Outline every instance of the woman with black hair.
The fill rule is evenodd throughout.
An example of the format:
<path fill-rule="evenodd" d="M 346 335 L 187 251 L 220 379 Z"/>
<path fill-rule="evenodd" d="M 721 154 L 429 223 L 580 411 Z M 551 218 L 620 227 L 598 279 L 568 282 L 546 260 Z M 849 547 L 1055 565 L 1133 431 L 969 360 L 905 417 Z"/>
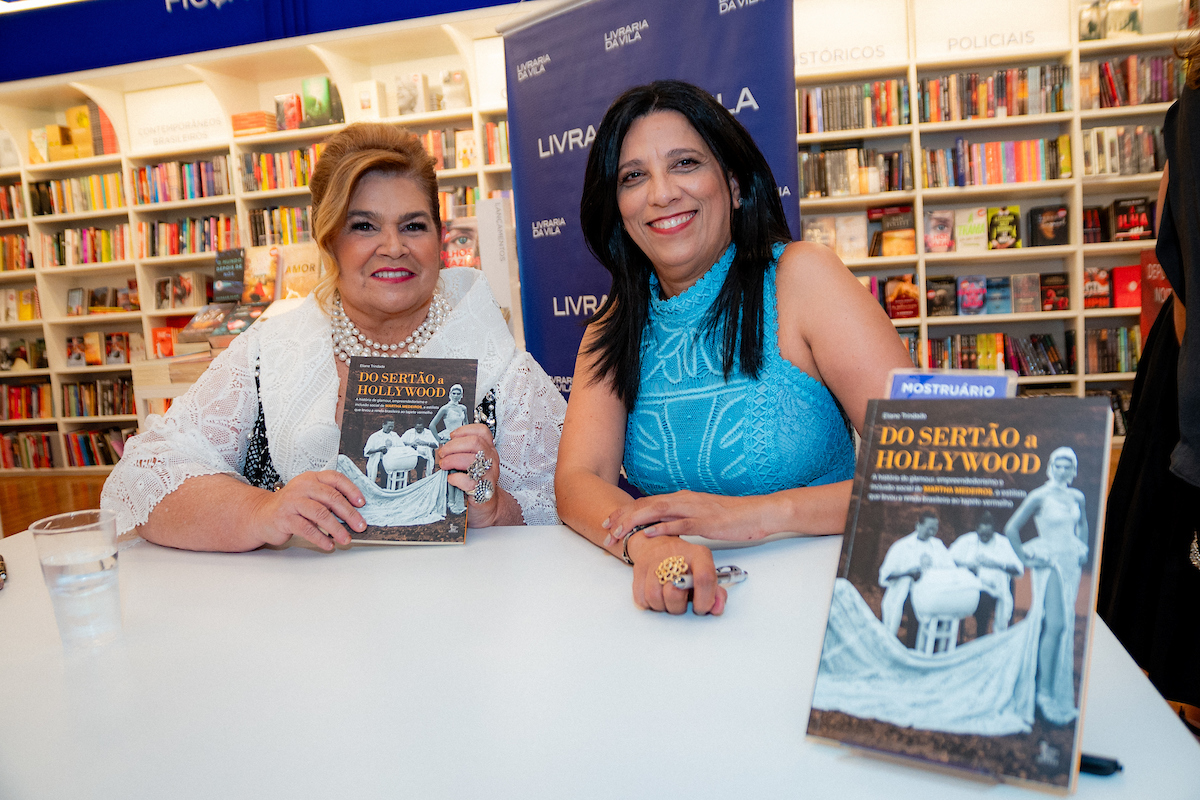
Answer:
<path fill-rule="evenodd" d="M 634 600 L 640 607 L 682 614 L 691 600 L 695 614 L 722 613 L 726 594 L 717 584 L 709 547 L 679 536 L 747 543 L 777 535 L 816 535 L 842 532 L 850 496 L 854 457 L 850 425 L 862 426 L 868 398 L 881 394 L 888 370 L 912 365 L 889 319 L 830 249 L 811 243 L 792 243 L 775 182 L 765 159 L 745 129 L 709 94 L 684 82 L 661 81 L 626 91 L 607 112 L 589 154 L 580 219 L 589 247 L 614 278 L 610 294 L 589 325 L 580 349 L 555 476 L 560 517 L 579 533 L 634 566 Z M 690 593 L 661 580 L 671 569 L 691 571 L 695 589 Z M 647 496 L 635 500 L 616 485 L 623 465 L 628 479 Z"/>

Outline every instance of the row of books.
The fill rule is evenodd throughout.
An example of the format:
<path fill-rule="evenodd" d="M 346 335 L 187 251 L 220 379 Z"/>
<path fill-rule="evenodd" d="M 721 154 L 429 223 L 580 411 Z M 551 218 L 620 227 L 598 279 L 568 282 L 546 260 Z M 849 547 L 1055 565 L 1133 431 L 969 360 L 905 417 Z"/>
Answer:
<path fill-rule="evenodd" d="M 148 204 L 227 195 L 231 193 L 227 157 L 219 154 L 210 159 L 191 162 L 174 161 L 132 168 L 131 179 L 135 204 Z"/>
<path fill-rule="evenodd" d="M 926 278 L 926 309 L 928 317 L 1021 313 L 1063 310 L 1069 309 L 1069 281 L 1066 273 L 1022 273 L 1009 276 L 931 276 Z M 1140 282 L 1132 306 L 1140 304 Z M 1132 270 L 1141 270 L 1137 265 Z"/>
<path fill-rule="evenodd" d="M 39 294 L 36 287 L 19 288 L 15 287 L 8 287 L 0 291 L 0 296 L 3 300 L 0 310 L 0 322 L 12 323 L 36 320 L 42 317 Z"/>
<path fill-rule="evenodd" d="M 907 349 L 911 361 L 914 367 L 920 367 L 922 362 L 921 357 L 921 345 L 919 336 L 917 331 L 913 330 L 897 330 L 902 342 Z"/>
<path fill-rule="evenodd" d="M 1086 109 L 1131 106 L 1148 103 L 1172 102 L 1178 98 L 1186 76 L 1181 61 L 1173 56 L 1149 56 L 1133 54 L 1121 58 L 1093 61 L 1080 61 L 1080 109 Z"/>
<path fill-rule="evenodd" d="M 104 431 L 94 431 L 84 430 L 69 432 L 64 435 L 67 451 L 68 465 L 73 466 L 115 465 L 122 455 L 125 441 L 136 432 L 134 428 L 122 429 L 112 428 Z"/>
<path fill-rule="evenodd" d="M 1141 341 L 1139 324 L 1128 327 L 1124 326 L 1107 328 L 1089 329 L 1085 331 L 1085 373 L 1092 374 L 1135 372 L 1137 368 L 1140 352 Z"/>
<path fill-rule="evenodd" d="M 44 338 L 32 338 L 24 339 L 5 337 L 0 337 L 0 372 L 22 372 L 34 369 L 46 369 L 48 365 Z"/>
<path fill-rule="evenodd" d="M 54 469 L 53 451 L 51 442 L 53 433 L 41 431 L 18 431 L 16 432 L 0 434 L 0 468 L 41 469 Z"/>
<path fill-rule="evenodd" d="M 121 172 L 115 172 L 32 183 L 30 187 L 33 216 L 80 213 L 101 210 L 119 209 L 125 207 L 124 193 Z"/>
<path fill-rule="evenodd" d="M 1055 138 L 972 143 L 960 137 L 951 148 L 922 148 L 923 188 L 969 186 L 1051 180 L 1070 177 L 1072 173 L 1070 142 L 1069 136 L 1065 134 Z"/>
<path fill-rule="evenodd" d="M 144 340 L 140 332 L 109 332 L 91 331 L 79 336 L 71 336 L 66 338 L 66 363 L 68 367 L 76 367 L 127 364 L 145 358 Z M 113 412 L 117 413 L 133 413 L 131 412 Z"/>
<path fill-rule="evenodd" d="M 274 97 L 275 109 L 275 129 L 280 130 L 291 130 L 345 122 L 341 98 L 337 86 L 325 76 L 313 76 L 301 79 L 301 92 L 280 94 Z"/>
<path fill-rule="evenodd" d="M 507 121 L 502 120 L 497 122 L 487 122 L 484 126 L 484 134 L 486 145 L 486 164 L 491 165 L 506 164 L 510 163 L 509 137 Z"/>
<path fill-rule="evenodd" d="M 123 261 L 130 258 L 132 251 L 128 223 L 119 223 L 110 228 L 90 227 L 65 229 L 52 233 L 42 234 L 42 244 L 41 255 L 43 268 Z"/>
<path fill-rule="evenodd" d="M 1104 389 L 1096 388 L 1085 390 L 1085 396 L 1105 396 L 1109 398 L 1114 416 L 1113 434 L 1118 437 L 1127 435 L 1129 423 L 1129 415 L 1132 396 L 1132 392 L 1125 389 Z"/>
<path fill-rule="evenodd" d="M 237 245 L 238 240 L 237 217 L 221 214 L 198 218 L 184 218 L 172 221 L 137 222 L 133 233 L 133 250 L 138 258 L 158 257 L 216 251 Z"/>
<path fill-rule="evenodd" d="M 29 129 L 29 164 L 36 164 L 118 153 L 116 134 L 111 121 L 95 102 L 89 99 L 86 104 L 65 109 L 66 125 L 52 124 Z"/>
<path fill-rule="evenodd" d="M 804 87 L 799 90 L 800 133 L 813 133 L 906 125 L 911 122 L 908 80 L 891 79 L 863 83 Z"/>
<path fill-rule="evenodd" d="M 125 286 L 102 286 L 92 288 L 85 298 L 85 290 L 81 287 L 73 287 L 67 291 L 66 310 L 67 316 L 79 316 L 88 314 L 114 313 L 140 310 L 140 296 L 136 279 L 128 279 Z"/>
<path fill-rule="evenodd" d="M 243 189 L 248 192 L 307 186 L 325 145 L 322 141 L 306 147 L 283 152 L 271 153 L 245 153 L 242 157 L 242 181 Z"/>
<path fill-rule="evenodd" d="M 23 233 L 0 234 L 0 271 L 6 271 L 28 269 L 33 269 L 33 256 L 28 244 L 28 235 Z"/>
<path fill-rule="evenodd" d="M 311 228 L 312 206 L 281 206 L 249 210 L 250 239 L 254 246 L 263 246 L 277 244 L 292 244 L 311 240 Z M 230 249 L 237 246 L 236 238 L 219 249 Z"/>
<path fill-rule="evenodd" d="M 3 394 L 4 402 L 0 403 L 0 420 L 47 419 L 52 419 L 54 415 L 51 383 L 46 382 L 30 384 L 0 384 L 0 394 Z"/>
<path fill-rule="evenodd" d="M 1138 198 L 1124 198 L 1115 200 L 1107 207 L 1090 206 L 1083 209 L 1084 243 L 1092 243 L 1112 241 L 1125 241 L 1148 240 L 1155 238 L 1154 220 L 1156 202 L 1144 197 Z"/>
<path fill-rule="evenodd" d="M 435 169 L 439 170 L 472 167 L 475 163 L 475 138 L 473 130 L 458 130 L 451 129 L 433 129 L 417 135 L 428 154 L 434 159 Z"/>
<path fill-rule="evenodd" d="M 817 151 L 800 150 L 799 155 L 799 196 L 808 198 L 869 194 L 892 191 L 911 191 L 913 187 L 912 156 L 911 145 L 906 144 L 898 150 L 882 151 L 869 148 L 829 148 Z"/>
<path fill-rule="evenodd" d="M 919 121 L 923 123 L 962 120 L 977 118 L 1009 117 L 1071 110 L 1070 68 L 1059 63 L 1028 67 L 1001 69 L 990 74 L 970 73 L 953 73 L 936 77 L 919 79 L 917 87 L 917 104 Z"/>
<path fill-rule="evenodd" d="M 1155 173 L 1161 171 L 1166 160 L 1165 147 L 1161 126 L 1114 126 L 1093 128 L 1082 131 L 1082 144 L 1084 168 L 1083 175 L 1126 175 Z"/>
<path fill-rule="evenodd" d="M 480 189 L 476 186 L 460 186 L 449 192 L 442 191 L 438 192 L 439 202 L 439 215 L 443 220 L 447 220 L 465 216 L 475 216 L 475 204 L 480 198 Z"/>
<path fill-rule="evenodd" d="M 155 309 L 160 310 L 188 308 L 198 308 L 206 305 L 212 292 L 212 277 L 200 271 L 190 271 L 184 273 L 156 278 L 154 291 Z"/>
<path fill-rule="evenodd" d="M 87 417 L 132 414 L 136 413 L 132 381 L 128 376 L 109 379 L 101 379 L 93 382 L 67 383 L 62 385 L 63 398 L 62 417 Z"/>
<path fill-rule="evenodd" d="M 933 368 L 996 370 L 1012 369 L 1022 376 L 1071 375 L 1074 371 L 1068 346 L 1068 360 L 1063 360 L 1051 334 L 1039 333 L 1022 336 L 994 332 L 974 334 L 956 334 L 944 337 L 931 337 L 928 341 L 928 367 Z"/>
<path fill-rule="evenodd" d="M 25 217 L 22 184 L 18 182 L 0 186 L 0 220 L 13 220 Z"/>
<path fill-rule="evenodd" d="M 1141 288 L 1142 266 L 1141 263 L 1110 268 L 1085 266 L 1083 290 L 1084 308 L 1132 308 L 1141 306 Z"/>

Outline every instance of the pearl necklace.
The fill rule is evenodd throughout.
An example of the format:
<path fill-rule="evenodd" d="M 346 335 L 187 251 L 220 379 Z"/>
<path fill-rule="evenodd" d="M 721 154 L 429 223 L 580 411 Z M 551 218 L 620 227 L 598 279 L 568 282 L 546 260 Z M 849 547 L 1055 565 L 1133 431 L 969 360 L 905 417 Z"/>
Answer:
<path fill-rule="evenodd" d="M 450 304 L 439 294 L 435 293 L 426 318 L 403 342 L 389 345 L 375 342 L 363 335 L 344 311 L 340 294 L 335 294 L 333 302 L 332 339 L 335 356 L 345 363 L 351 356 L 386 356 L 415 357 L 443 324 L 451 309 Z"/>

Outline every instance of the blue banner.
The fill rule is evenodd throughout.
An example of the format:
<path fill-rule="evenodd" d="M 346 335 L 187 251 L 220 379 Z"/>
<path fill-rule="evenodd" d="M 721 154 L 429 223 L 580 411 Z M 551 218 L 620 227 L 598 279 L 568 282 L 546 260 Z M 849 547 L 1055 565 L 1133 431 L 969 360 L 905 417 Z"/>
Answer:
<path fill-rule="evenodd" d="M 504 31 L 508 94 L 508 117 L 526 346 L 564 392 L 568 392 L 585 319 L 597 310 L 612 283 L 608 274 L 589 253 L 580 229 L 579 208 L 589 146 L 608 106 L 625 89 L 659 79 L 680 79 L 696 84 L 716 96 L 750 132 L 767 158 L 781 191 L 793 236 L 799 232 L 795 89 L 791 0 L 590 0 Z"/>

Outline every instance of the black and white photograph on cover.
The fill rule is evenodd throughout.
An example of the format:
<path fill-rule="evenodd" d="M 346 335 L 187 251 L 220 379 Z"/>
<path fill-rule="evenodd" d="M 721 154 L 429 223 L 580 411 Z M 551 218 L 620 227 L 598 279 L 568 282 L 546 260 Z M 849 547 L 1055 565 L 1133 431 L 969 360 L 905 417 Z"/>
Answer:
<path fill-rule="evenodd" d="M 468 422 L 466 406 L 460 401 L 468 393 L 474 397 L 477 363 L 472 359 L 354 358 L 350 360 L 337 469 L 351 479 L 363 493 L 367 503 L 359 510 L 367 524 L 366 530 L 353 536 L 353 540 L 387 543 L 464 543 L 468 509 L 463 492 L 447 482 L 447 473 L 438 466 L 435 453 L 453 429 Z"/>
<path fill-rule="evenodd" d="M 1043 398 L 981 401 L 871 401 L 808 725 L 811 736 L 1013 781 L 1026 781 L 1065 791 L 1075 782 L 1086 662 L 1107 471 L 1111 410 L 1103 399 Z"/>

